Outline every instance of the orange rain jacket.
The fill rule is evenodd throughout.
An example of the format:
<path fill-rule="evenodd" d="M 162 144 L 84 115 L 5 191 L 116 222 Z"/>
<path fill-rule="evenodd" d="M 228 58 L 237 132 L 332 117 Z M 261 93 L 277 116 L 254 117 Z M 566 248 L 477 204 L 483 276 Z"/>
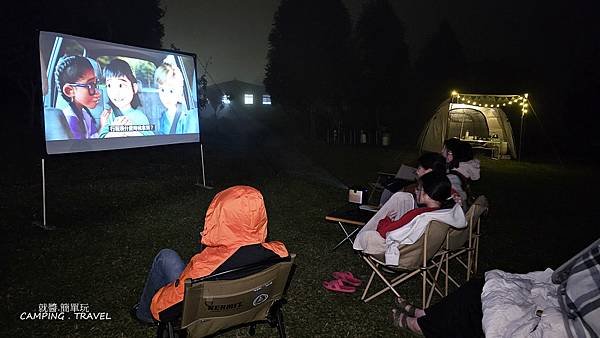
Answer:
<path fill-rule="evenodd" d="M 260 192 L 254 188 L 247 186 L 234 186 L 218 193 L 212 201 L 207 211 L 201 242 L 204 248 L 201 252 L 193 256 L 177 280 L 159 289 L 152 299 L 151 311 L 154 318 L 159 320 L 159 313 L 183 300 L 185 280 L 189 278 L 195 279 L 209 275 L 237 251 L 241 246 L 259 244 L 283 258 L 288 256 L 287 248 L 280 242 L 273 242 L 265 243 L 267 232 L 267 216 L 263 198 Z"/>

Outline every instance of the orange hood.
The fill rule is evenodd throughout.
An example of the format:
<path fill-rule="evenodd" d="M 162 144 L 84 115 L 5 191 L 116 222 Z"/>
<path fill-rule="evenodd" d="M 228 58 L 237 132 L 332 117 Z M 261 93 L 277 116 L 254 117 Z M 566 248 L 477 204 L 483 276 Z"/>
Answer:
<path fill-rule="evenodd" d="M 265 241 L 267 233 L 267 216 L 263 198 L 260 192 L 254 188 L 247 186 L 234 186 L 218 193 L 214 198 L 209 206 L 206 214 L 201 243 L 208 248 L 213 247 L 222 247 L 226 248 L 235 247 L 236 249 L 242 246 L 261 243 Z"/>
<path fill-rule="evenodd" d="M 206 213 L 204 229 L 201 242 L 205 246 L 201 252 L 193 256 L 176 282 L 170 283 L 158 290 L 152 299 L 151 310 L 154 318 L 158 319 L 161 311 L 183 300 L 184 282 L 187 278 L 195 279 L 209 275 L 234 254 L 240 247 L 255 244 L 259 244 L 283 258 L 289 255 L 282 242 L 273 242 L 265 243 L 267 232 L 267 216 L 262 195 L 257 189 L 247 186 L 234 186 L 218 193 L 213 199 Z"/>

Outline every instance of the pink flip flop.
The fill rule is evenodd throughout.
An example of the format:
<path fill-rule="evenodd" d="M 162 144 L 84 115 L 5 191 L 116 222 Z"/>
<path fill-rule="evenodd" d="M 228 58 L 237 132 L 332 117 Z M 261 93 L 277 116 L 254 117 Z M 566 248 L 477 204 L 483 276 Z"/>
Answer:
<path fill-rule="evenodd" d="M 360 279 L 355 278 L 351 272 L 345 271 L 347 272 L 334 272 L 332 273 L 333 277 L 342 281 L 343 282 L 352 286 L 360 286 L 362 282 Z"/>
<path fill-rule="evenodd" d="M 346 293 L 354 293 L 356 290 L 356 288 L 351 286 L 344 285 L 342 281 L 338 279 L 330 281 L 323 281 L 323 287 L 330 291 Z"/>

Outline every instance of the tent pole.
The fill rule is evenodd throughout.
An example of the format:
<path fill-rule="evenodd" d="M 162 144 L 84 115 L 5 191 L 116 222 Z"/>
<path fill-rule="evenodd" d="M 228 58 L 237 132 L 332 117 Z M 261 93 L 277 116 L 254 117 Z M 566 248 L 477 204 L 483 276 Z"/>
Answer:
<path fill-rule="evenodd" d="M 522 150 L 523 134 L 523 130 L 524 118 L 525 114 L 523 111 L 521 118 L 520 130 L 519 141 L 519 161 L 521 160 L 522 156 Z"/>

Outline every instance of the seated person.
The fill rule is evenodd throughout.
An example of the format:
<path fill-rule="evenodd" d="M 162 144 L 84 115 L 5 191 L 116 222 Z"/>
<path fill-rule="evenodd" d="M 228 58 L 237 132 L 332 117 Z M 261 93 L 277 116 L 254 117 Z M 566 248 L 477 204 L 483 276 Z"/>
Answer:
<path fill-rule="evenodd" d="M 471 145 L 456 138 L 452 138 L 445 141 L 441 153 L 446 159 L 447 164 L 448 176 L 453 188 L 460 197 L 462 207 L 466 210 L 470 205 L 469 200 L 471 196 L 470 186 L 472 181 L 480 180 L 480 161 L 474 158 Z"/>
<path fill-rule="evenodd" d="M 207 211 L 201 242 L 203 246 L 202 251 L 192 257 L 187 266 L 175 251 L 168 249 L 161 250 L 157 255 L 154 260 L 139 301 L 132 309 L 132 314 L 138 320 L 144 323 L 150 324 L 159 319 L 159 313 L 181 302 L 184 296 L 184 281 L 189 278 L 194 279 L 252 264 L 278 257 L 287 257 L 288 253 L 284 245 L 280 242 L 265 242 L 267 234 L 267 215 L 262 195 L 258 190 L 248 186 L 234 186 L 218 193 L 213 199 Z"/>
<path fill-rule="evenodd" d="M 393 323 L 396 327 L 429 337 L 597 337 L 600 333 L 600 290 L 597 286 L 600 282 L 600 240 L 598 240 L 554 272 L 550 269 L 522 274 L 513 274 L 498 270 L 485 272 L 485 280 L 474 279 L 466 283 L 453 293 L 427 309 L 420 309 L 399 298 L 395 301 L 399 307 L 392 310 Z"/>
<path fill-rule="evenodd" d="M 398 246 L 404 244 L 413 244 L 421 237 L 430 221 L 437 220 L 458 228 L 466 228 L 466 220 L 463 210 L 453 200 L 451 194 L 451 185 L 445 174 L 438 171 L 432 171 L 421 176 L 416 191 L 416 202 L 419 207 L 415 208 L 415 201 L 412 194 L 405 192 L 396 192 L 365 225 L 356 236 L 353 247 L 357 250 L 361 250 L 367 254 L 375 255 L 386 254 L 386 265 L 398 265 Z"/>

